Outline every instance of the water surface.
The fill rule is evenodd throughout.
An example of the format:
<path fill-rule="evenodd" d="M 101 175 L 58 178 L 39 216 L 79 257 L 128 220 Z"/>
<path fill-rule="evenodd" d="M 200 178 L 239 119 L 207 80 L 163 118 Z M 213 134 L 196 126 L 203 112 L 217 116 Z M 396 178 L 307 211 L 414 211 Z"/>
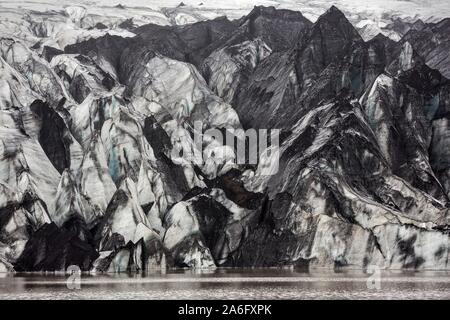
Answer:
<path fill-rule="evenodd" d="M 213 271 L 187 271 L 155 272 L 144 275 L 138 274 L 104 274 L 98 275 L 82 274 L 79 289 L 69 289 L 67 285 L 68 276 L 61 274 L 0 274 L 0 299 L 165 299 L 450 299 L 450 274 L 446 272 L 382 272 L 378 287 L 373 277 L 367 282 L 370 275 L 355 271 L 329 272 L 297 272 L 289 270 L 270 269 L 266 270 L 249 270 L 222 269 Z"/>

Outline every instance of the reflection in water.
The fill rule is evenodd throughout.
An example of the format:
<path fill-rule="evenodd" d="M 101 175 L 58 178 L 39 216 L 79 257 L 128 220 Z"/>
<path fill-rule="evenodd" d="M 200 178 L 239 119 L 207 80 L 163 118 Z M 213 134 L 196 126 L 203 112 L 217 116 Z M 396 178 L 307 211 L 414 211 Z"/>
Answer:
<path fill-rule="evenodd" d="M 231 269 L 220 269 L 216 270 L 181 270 L 166 272 L 156 272 L 145 274 L 82 274 L 81 279 L 81 290 L 70 290 L 67 286 L 67 276 L 61 273 L 29 274 L 0 274 L 0 299 L 450 299 L 450 275 L 446 272 L 381 272 L 380 289 L 369 289 L 367 285 L 368 275 L 361 272 L 350 271 L 330 272 L 319 271 L 315 272 L 298 272 L 281 269 L 247 270 Z"/>

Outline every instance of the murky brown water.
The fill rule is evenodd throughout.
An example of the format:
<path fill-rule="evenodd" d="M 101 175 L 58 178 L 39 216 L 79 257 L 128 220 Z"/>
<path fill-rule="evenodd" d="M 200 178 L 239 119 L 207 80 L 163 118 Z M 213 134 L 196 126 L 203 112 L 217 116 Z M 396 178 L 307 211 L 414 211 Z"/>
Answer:
<path fill-rule="evenodd" d="M 340 273 L 326 272 L 303 273 L 286 270 L 256 270 L 246 271 L 230 269 L 211 271 L 177 271 L 163 274 L 159 272 L 143 275 L 114 274 L 102 275 L 81 275 L 80 289 L 69 289 L 67 285 L 67 276 L 51 274 L 0 274 L 0 299 L 192 299 L 450 299 L 450 272 L 382 272 L 378 289 L 375 281 L 368 281 L 368 275 L 361 272 L 348 271 Z"/>

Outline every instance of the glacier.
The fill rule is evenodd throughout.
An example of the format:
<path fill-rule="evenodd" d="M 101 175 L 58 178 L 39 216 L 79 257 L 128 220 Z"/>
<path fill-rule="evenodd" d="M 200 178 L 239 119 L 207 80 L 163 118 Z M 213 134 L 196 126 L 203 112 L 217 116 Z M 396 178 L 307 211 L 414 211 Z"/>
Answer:
<path fill-rule="evenodd" d="M 381 12 L 375 1 L 364 11 L 354 1 L 341 1 L 337 8 L 318 1 L 319 10 L 299 1 L 241 2 L 237 11 L 230 2 L 219 4 L 169 1 L 166 6 L 135 0 L 124 5 L 113 5 L 99 0 L 91 7 L 67 1 L 44 4 L 35 0 L 0 3 L 0 271 L 62 271 L 72 264 L 90 272 L 144 272 L 152 269 L 239 267 L 340 268 L 367 268 L 373 265 L 389 269 L 438 270 L 449 268 L 450 232 L 450 96 L 449 63 L 450 24 L 444 10 L 426 11 L 412 18 L 396 1 Z M 208 131 L 239 133 L 248 128 L 280 130 L 280 148 L 272 146 L 260 151 L 257 164 L 238 164 L 233 146 L 221 144 L 208 135 Z M 202 153 L 202 158 L 184 162 L 179 152 Z M 446 7 L 440 1 L 433 9 Z"/>

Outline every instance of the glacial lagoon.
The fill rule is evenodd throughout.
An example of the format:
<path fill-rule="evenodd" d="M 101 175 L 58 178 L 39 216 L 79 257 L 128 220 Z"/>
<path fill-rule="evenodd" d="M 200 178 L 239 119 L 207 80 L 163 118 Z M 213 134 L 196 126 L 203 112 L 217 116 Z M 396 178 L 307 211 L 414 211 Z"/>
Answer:
<path fill-rule="evenodd" d="M 82 274 L 80 279 L 69 279 L 69 275 L 49 273 L 43 274 L 0 273 L 0 299 L 164 299 L 301 299 L 450 299 L 450 273 L 443 271 L 408 272 L 404 271 L 382 271 L 378 274 L 367 274 L 357 271 L 323 272 L 299 272 L 281 269 L 250 270 L 227 269 L 193 271 L 187 270 L 149 273 L 145 274 Z"/>

